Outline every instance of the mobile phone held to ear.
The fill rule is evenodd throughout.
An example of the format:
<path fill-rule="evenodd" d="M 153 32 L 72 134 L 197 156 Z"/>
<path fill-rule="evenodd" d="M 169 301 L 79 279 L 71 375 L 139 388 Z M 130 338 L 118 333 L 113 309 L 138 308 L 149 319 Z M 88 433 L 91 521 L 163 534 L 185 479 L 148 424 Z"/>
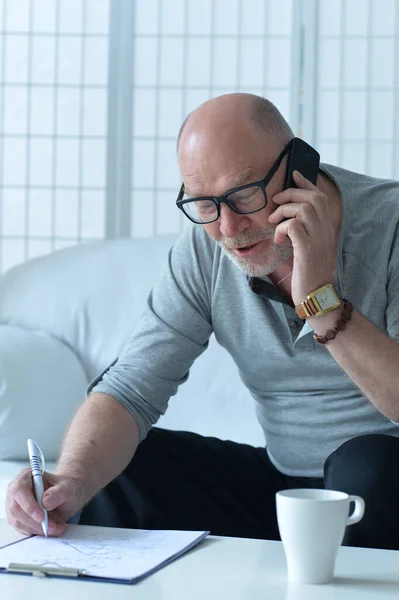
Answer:
<path fill-rule="evenodd" d="M 297 187 L 293 179 L 293 171 L 297 170 L 314 185 L 316 184 L 319 169 L 320 157 L 319 153 L 312 147 L 301 139 L 297 137 L 293 138 L 291 148 L 289 152 L 286 174 L 284 185 L 284 189 Z"/>

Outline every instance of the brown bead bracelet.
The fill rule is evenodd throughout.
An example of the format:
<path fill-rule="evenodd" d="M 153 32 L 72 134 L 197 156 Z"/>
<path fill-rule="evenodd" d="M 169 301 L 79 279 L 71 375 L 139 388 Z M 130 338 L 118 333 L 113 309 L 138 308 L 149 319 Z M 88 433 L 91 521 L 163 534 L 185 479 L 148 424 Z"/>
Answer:
<path fill-rule="evenodd" d="M 353 306 L 349 300 L 343 299 L 343 308 L 342 312 L 341 317 L 336 323 L 332 329 L 327 331 L 325 335 L 321 336 L 314 332 L 313 335 L 314 340 L 322 344 L 325 344 L 329 341 L 335 339 L 338 332 L 344 330 L 348 321 L 350 321 L 352 314 Z"/>

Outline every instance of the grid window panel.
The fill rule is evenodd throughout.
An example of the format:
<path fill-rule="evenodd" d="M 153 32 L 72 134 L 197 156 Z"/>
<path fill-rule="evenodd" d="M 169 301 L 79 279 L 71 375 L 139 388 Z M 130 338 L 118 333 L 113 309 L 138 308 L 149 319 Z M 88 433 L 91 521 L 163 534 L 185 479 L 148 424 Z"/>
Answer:
<path fill-rule="evenodd" d="M 165 192 L 159 191 L 157 195 L 157 211 L 158 215 L 157 224 L 157 234 L 177 234 L 180 230 L 180 212 L 175 205 L 175 199 L 177 195 L 177 191 L 174 195 L 173 190 Z"/>
<path fill-rule="evenodd" d="M 158 117 L 159 127 L 158 129 L 160 137 L 170 137 L 174 139 L 178 130 L 179 130 L 181 124 L 182 106 L 183 100 L 182 95 L 179 90 L 161 89 L 159 93 L 159 113 Z"/>
<path fill-rule="evenodd" d="M 268 85 L 287 88 L 290 86 L 291 72 L 291 44 L 289 40 L 281 39 L 272 39 L 269 41 L 268 62 Z"/>
<path fill-rule="evenodd" d="M 134 15 L 136 31 L 140 32 L 140 34 L 158 34 L 159 16 L 159 0 L 136 0 L 135 3 L 135 17 Z"/>
<path fill-rule="evenodd" d="M 392 140 L 393 130 L 392 125 L 394 121 L 393 102 L 393 96 L 391 92 L 378 91 L 374 91 L 369 95 L 371 96 L 370 105 L 370 132 L 372 141 L 377 140 Z"/>
<path fill-rule="evenodd" d="M 26 195 L 24 190 L 20 189 L 6 189 L 3 190 L 2 201 L 3 214 L 2 229 L 8 236 L 23 236 L 25 230 L 26 210 L 25 197 Z"/>
<path fill-rule="evenodd" d="M 56 238 L 72 238 L 80 234 L 79 228 L 80 208 L 79 198 L 77 190 L 57 190 L 55 197 L 54 233 Z"/>
<path fill-rule="evenodd" d="M 155 195 L 153 190 L 134 190 L 132 194 L 131 232 L 134 238 L 142 238 L 151 237 L 154 233 L 155 203 Z"/>
<path fill-rule="evenodd" d="M 14 0 L 7 2 L 5 14 L 5 23 L 4 25 L 6 30 L 14 32 L 26 32 L 29 30 L 30 0 Z"/>
<path fill-rule="evenodd" d="M 214 41 L 214 53 L 212 78 L 213 82 L 217 82 L 218 87 L 223 87 L 230 88 L 231 91 L 234 90 L 238 82 L 237 73 L 238 64 L 237 39 L 219 38 Z"/>
<path fill-rule="evenodd" d="M 135 84 L 137 86 L 153 86 L 157 83 L 158 64 L 157 60 L 158 56 L 158 45 L 159 41 L 155 39 L 139 37 L 135 40 L 134 61 L 133 69 Z"/>
<path fill-rule="evenodd" d="M 3 130 L 5 134 L 22 134 L 26 133 L 27 127 L 27 112 L 28 90 L 22 86 L 6 86 L 4 89 L 4 117 Z"/>
<path fill-rule="evenodd" d="M 346 142 L 342 144 L 342 157 L 343 163 L 347 169 L 351 170 L 355 172 L 364 172 L 366 167 L 366 147 L 365 143 L 361 142 Z"/>
<path fill-rule="evenodd" d="M 392 178 L 393 164 L 393 144 L 387 143 L 382 143 L 374 142 L 370 149 L 370 167 L 368 173 L 372 176 L 386 178 Z"/>
<path fill-rule="evenodd" d="M 394 78 L 395 74 L 395 63 L 398 57 L 395 56 L 395 39 L 382 39 L 378 38 L 371 41 L 371 85 L 374 87 L 388 87 L 392 88 L 395 84 Z"/>
<path fill-rule="evenodd" d="M 273 33 L 273 35 L 286 36 L 291 36 L 293 12 L 292 9 L 292 0 L 268 0 L 267 5 L 268 9 L 267 14 L 268 31 Z"/>
<path fill-rule="evenodd" d="M 239 28 L 239 14 L 241 6 L 240 0 L 214 0 L 213 9 L 214 29 L 216 36 L 229 35 L 236 36 Z"/>
<path fill-rule="evenodd" d="M 348 140 L 357 141 L 364 140 L 367 134 L 366 127 L 366 116 L 367 104 L 365 95 L 363 92 L 353 91 L 348 91 L 343 93 L 343 113 L 342 118 L 343 122 L 342 127 L 342 138 Z"/>
<path fill-rule="evenodd" d="M 106 168 L 106 155 L 105 140 L 98 140 L 84 139 L 82 142 L 82 155 L 81 159 L 82 163 L 82 183 L 83 187 L 97 187 L 104 188 L 105 186 Z"/>
<path fill-rule="evenodd" d="M 10 239 L 4 238 L 0 240 L 0 269 L 4 272 L 9 269 L 25 260 L 26 256 L 25 242 L 20 239 Z"/>
<path fill-rule="evenodd" d="M 60 239 L 75 243 L 84 241 L 83 218 L 92 239 L 103 237 L 105 232 L 105 138 L 107 134 L 107 96 L 109 0 L 7 0 L 0 2 L 0 16 L 6 15 L 5 32 L 0 46 L 2 54 L 0 65 L 2 82 L 0 101 L 1 120 L 0 187 L 0 234 L 6 238 L 12 231 L 15 239 L 9 244 L 0 243 L 0 271 L 31 257 L 52 251 L 58 247 Z M 88 208 L 93 209 L 98 198 L 96 218 L 88 219 Z M 86 207 L 82 208 L 86 192 L 91 195 Z M 12 194 L 14 201 L 12 211 L 8 200 Z"/>
<path fill-rule="evenodd" d="M 57 104 L 56 117 L 56 131 L 59 136 L 78 136 L 80 129 L 81 101 L 81 91 L 77 88 L 59 88 L 57 92 L 57 96 L 56 100 Z"/>
<path fill-rule="evenodd" d="M 239 58 L 240 67 L 239 71 L 240 75 L 239 82 L 241 88 L 246 89 L 253 86 L 261 88 L 263 84 L 265 75 L 264 70 L 264 42 L 260 39 L 242 39 L 241 44 Z"/>
<path fill-rule="evenodd" d="M 32 70 L 31 77 L 32 83 L 37 84 L 54 84 L 55 78 L 56 50 L 56 40 L 55 36 L 45 37 L 36 35 L 32 35 L 32 57 L 31 66 Z"/>
<path fill-rule="evenodd" d="M 155 89 L 135 89 L 133 97 L 133 116 L 132 125 L 133 129 L 132 134 L 138 137 L 154 137 L 156 129 L 156 117 L 157 97 L 157 93 Z"/>
<path fill-rule="evenodd" d="M 107 76 L 108 70 L 107 66 L 108 56 L 108 45 L 106 40 L 101 38 L 87 38 L 85 41 L 84 51 L 85 49 L 84 62 L 84 82 L 88 85 L 101 85 L 105 86 L 107 82 Z"/>
<path fill-rule="evenodd" d="M 85 9 L 86 7 L 86 16 L 85 21 L 87 34 L 98 34 L 107 35 L 108 33 L 110 10 L 110 0 L 86 0 Z"/>
<path fill-rule="evenodd" d="M 320 141 L 317 146 L 321 156 L 322 162 L 335 165 L 339 163 L 339 144 L 336 142 L 332 142 Z"/>
<path fill-rule="evenodd" d="M 60 33 L 66 33 L 81 34 L 82 32 L 84 2 L 81 0 L 68 0 L 60 3 L 59 26 Z"/>
<path fill-rule="evenodd" d="M 53 143 L 51 139 L 31 138 L 28 145 L 29 153 L 29 185 L 36 186 L 51 186 L 53 175 L 53 164 L 52 160 L 53 152 Z"/>
<path fill-rule="evenodd" d="M 17 139 L 4 136 L 3 141 L 3 185 L 7 186 L 14 185 L 24 186 L 26 182 L 26 141 L 23 139 Z"/>
<path fill-rule="evenodd" d="M 5 47 L 5 55 L 6 59 L 5 66 L 4 83 L 26 83 L 28 72 L 28 58 L 29 52 L 28 37 L 24 35 L 17 35 L 7 34 L 4 41 Z"/>
<path fill-rule="evenodd" d="M 344 26 L 346 35 L 366 36 L 368 31 L 368 8 L 369 0 L 346 0 L 343 2 L 344 18 Z"/>
<path fill-rule="evenodd" d="M 133 142 L 133 180 L 135 188 L 153 188 L 155 183 L 155 140 L 141 140 Z"/>
<path fill-rule="evenodd" d="M 345 87 L 359 87 L 364 88 L 367 84 L 367 39 L 346 39 L 344 42 L 344 66 L 343 83 Z"/>
<path fill-rule="evenodd" d="M 190 0 L 187 18 L 188 22 L 187 30 L 188 36 L 197 35 L 209 35 L 211 29 L 213 0 Z"/>
<path fill-rule="evenodd" d="M 87 190 L 83 190 L 80 195 L 80 216 L 81 238 L 88 240 L 101 239 L 105 237 L 105 216 L 106 212 L 105 199 L 105 195 L 103 190 L 97 190 L 93 191 Z"/>
<path fill-rule="evenodd" d="M 341 22 L 342 0 L 319 0 L 319 27 L 320 35 L 323 39 L 326 36 L 341 35 Z"/>
<path fill-rule="evenodd" d="M 60 37 L 58 44 L 58 82 L 61 84 L 66 84 L 79 85 L 81 80 L 83 66 L 81 58 L 82 56 L 82 39 L 77 37 Z"/>
<path fill-rule="evenodd" d="M 187 73 L 186 78 L 187 86 L 205 86 L 209 85 L 211 74 L 211 37 L 206 37 L 204 38 L 192 38 L 187 40 Z"/>
<path fill-rule="evenodd" d="M 33 32 L 38 33 L 50 33 L 54 32 L 56 24 L 56 3 L 52 0 L 34 0 L 33 12 L 32 27 Z"/>
<path fill-rule="evenodd" d="M 27 211 L 28 217 L 27 228 L 29 233 L 28 238 L 35 237 L 51 237 L 53 234 L 53 201 L 52 194 L 50 189 L 42 189 L 38 190 L 32 189 L 29 192 L 29 201 L 27 204 Z"/>
<path fill-rule="evenodd" d="M 30 131 L 32 135 L 52 135 L 54 131 L 53 119 L 48 117 L 54 113 L 54 105 L 55 97 L 54 90 L 50 88 L 32 87 L 30 91 Z"/>
<path fill-rule="evenodd" d="M 321 139 L 326 140 L 326 139 L 335 140 L 339 138 L 339 94 L 335 91 L 321 91 L 319 98 L 319 134 Z"/>
<path fill-rule="evenodd" d="M 319 46 L 318 63 L 318 82 L 321 89 L 330 88 L 338 88 L 340 84 L 341 68 L 341 59 L 342 45 L 338 39 L 325 38 L 320 40 Z"/>
<path fill-rule="evenodd" d="M 57 138 L 56 143 L 55 156 L 56 160 L 55 171 L 55 181 L 56 187 L 64 186 L 71 187 L 77 187 L 79 184 L 79 178 L 80 146 L 78 139 L 67 139 Z"/>
<path fill-rule="evenodd" d="M 183 79 L 183 69 L 184 51 L 183 38 L 161 38 L 160 47 L 160 86 L 175 85 L 182 85 Z"/>
<path fill-rule="evenodd" d="M 318 39 L 320 50 L 320 65 L 316 91 L 317 121 L 315 146 L 320 149 L 325 148 L 332 156 L 336 155 L 336 165 L 381 177 L 394 177 L 399 175 L 398 167 L 397 146 L 399 131 L 397 112 L 399 105 L 398 85 L 399 81 L 398 69 L 397 42 L 395 31 L 399 22 L 399 4 L 390 0 L 381 3 L 377 0 L 350 0 L 346 2 L 332 3 L 327 0 L 320 0 Z M 336 89 L 338 96 L 338 112 L 329 114 L 330 124 L 322 123 L 328 118 L 321 101 L 326 88 Z M 338 126 L 337 148 L 329 146 L 328 131 Z M 328 69 L 328 45 L 331 50 L 330 62 L 333 68 Z M 332 50 L 333 43 L 340 46 Z"/>
<path fill-rule="evenodd" d="M 176 144 L 175 140 L 164 140 L 160 139 L 157 145 L 157 165 L 162 165 L 162 169 L 157 169 L 156 176 L 156 180 L 160 188 L 166 188 L 176 191 L 175 197 L 180 186 L 180 178 L 177 163 L 176 148 Z"/>
<path fill-rule="evenodd" d="M 267 15 L 267 3 L 263 0 L 246 0 L 241 13 L 241 28 L 242 34 L 250 36 L 262 36 L 265 34 L 266 14 L 269 22 L 270 14 Z M 270 31 L 274 31 L 272 27 L 270 27 Z"/>
<path fill-rule="evenodd" d="M 174 35 L 181 35 L 184 33 L 185 21 L 186 0 L 164 0 L 161 4 L 161 9 L 160 30 L 161 34 Z"/>
<path fill-rule="evenodd" d="M 396 16 L 396 12 L 398 9 L 397 0 L 369 0 L 371 3 L 371 35 L 385 35 L 392 36 L 397 35 L 397 31 L 395 31 Z"/>
<path fill-rule="evenodd" d="M 97 89 L 85 88 L 83 91 L 83 102 L 80 107 L 80 116 L 82 119 L 83 136 L 101 136 L 105 138 L 107 125 L 107 102 L 106 91 L 102 89 Z"/>

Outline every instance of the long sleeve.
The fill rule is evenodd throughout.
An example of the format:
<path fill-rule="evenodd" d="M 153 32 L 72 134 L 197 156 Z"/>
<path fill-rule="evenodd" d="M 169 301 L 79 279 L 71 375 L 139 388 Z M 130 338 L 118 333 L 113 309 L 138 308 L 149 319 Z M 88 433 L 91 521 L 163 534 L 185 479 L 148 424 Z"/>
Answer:
<path fill-rule="evenodd" d="M 87 393 L 104 392 L 112 396 L 124 406 L 138 423 L 141 440 L 145 437 L 151 427 L 165 411 L 170 397 L 176 393 L 178 386 L 187 380 L 192 363 L 207 347 L 212 330 L 210 311 L 210 283 L 212 268 L 212 247 L 200 231 L 190 228 L 179 239 L 171 250 L 164 273 L 149 295 L 146 307 L 132 336 L 119 358 L 90 384 Z"/>

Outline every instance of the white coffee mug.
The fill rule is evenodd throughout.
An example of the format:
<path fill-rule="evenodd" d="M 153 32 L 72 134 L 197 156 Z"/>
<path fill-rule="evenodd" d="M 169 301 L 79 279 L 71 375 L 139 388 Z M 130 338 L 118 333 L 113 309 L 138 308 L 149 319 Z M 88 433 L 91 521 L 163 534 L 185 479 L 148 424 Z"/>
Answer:
<path fill-rule="evenodd" d="M 360 497 L 336 491 L 320 489 L 293 489 L 280 491 L 276 495 L 277 518 L 281 538 L 286 556 L 288 569 L 288 577 L 291 582 L 316 584 L 325 583 L 330 583 L 333 579 L 335 563 L 338 550 L 343 540 L 346 526 L 359 522 L 363 518 L 365 507 L 364 500 Z M 355 502 L 355 508 L 351 516 L 348 516 L 351 501 Z"/>

